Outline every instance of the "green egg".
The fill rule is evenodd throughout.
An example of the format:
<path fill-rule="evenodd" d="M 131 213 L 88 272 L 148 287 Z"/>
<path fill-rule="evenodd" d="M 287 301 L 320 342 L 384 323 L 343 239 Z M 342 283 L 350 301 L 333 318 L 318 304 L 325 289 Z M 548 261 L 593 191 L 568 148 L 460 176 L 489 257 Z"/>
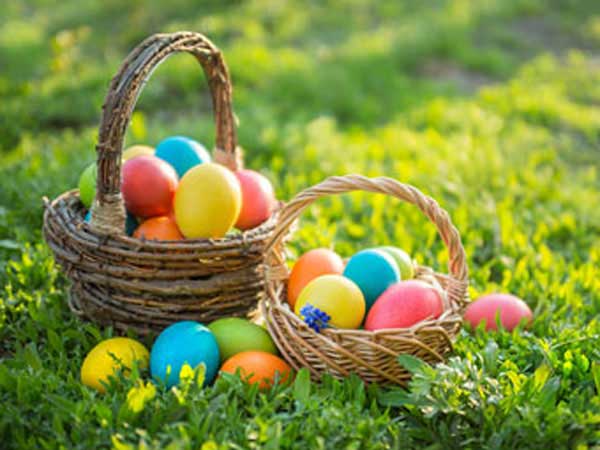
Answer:
<path fill-rule="evenodd" d="M 274 343 L 269 334 L 264 328 L 247 320 L 239 318 L 224 318 L 212 322 L 208 327 L 214 335 L 217 341 L 222 361 L 226 360 L 235 354 L 246 351 L 261 351 L 273 354 L 277 354 L 277 350 Z"/>
<path fill-rule="evenodd" d="M 397 247 L 389 246 L 385 246 L 383 247 L 379 247 L 379 250 L 381 250 L 393 257 L 397 264 L 400 271 L 402 280 L 406 280 L 410 279 L 414 277 L 414 268 L 413 263 L 410 256 L 403 250 Z"/>
<path fill-rule="evenodd" d="M 90 208 L 94 199 L 96 192 L 96 179 L 97 177 L 96 164 L 92 162 L 82 173 L 79 180 L 79 189 L 80 199 L 86 208 Z"/>

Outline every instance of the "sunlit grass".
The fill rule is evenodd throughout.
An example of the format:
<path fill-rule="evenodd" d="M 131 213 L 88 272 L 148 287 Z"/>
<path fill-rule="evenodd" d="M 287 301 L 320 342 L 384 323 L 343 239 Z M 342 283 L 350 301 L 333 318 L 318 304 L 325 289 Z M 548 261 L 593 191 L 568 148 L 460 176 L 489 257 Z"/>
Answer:
<path fill-rule="evenodd" d="M 100 1 L 55 3 L 41 1 L 10 2 L 0 20 L 0 65 L 0 128 L 0 442 L 14 448 L 234 448 L 592 448 L 600 443 L 600 208 L 600 74 L 598 63 L 598 2 L 487 1 L 311 2 L 301 8 L 294 2 L 264 1 L 236 2 L 140 2 Z M 469 258 L 472 297 L 491 291 L 509 291 L 525 299 L 537 318 L 529 329 L 493 334 L 462 332 L 452 361 L 432 369 L 414 364 L 415 380 L 409 392 L 364 386 L 357 378 L 311 385 L 303 373 L 294 384 L 263 393 L 225 375 L 207 390 L 191 385 L 175 393 L 158 389 L 134 411 L 127 407 L 127 395 L 144 385 L 136 375 L 118 383 L 102 398 L 79 383 L 79 366 L 87 350 L 113 331 L 77 320 L 67 311 L 67 286 L 41 238 L 42 196 L 52 197 L 75 186 L 80 172 L 93 158 L 100 108 L 108 83 L 127 51 L 151 31 L 185 29 L 204 31 L 223 49 L 233 73 L 240 142 L 246 153 L 246 165 L 270 177 L 281 200 L 329 176 L 353 172 L 370 176 L 387 175 L 416 186 L 445 206 L 460 231 Z M 346 257 L 366 246 L 391 243 L 407 249 L 419 261 L 443 270 L 448 256 L 434 229 L 415 208 L 382 196 L 359 193 L 319 201 L 308 209 L 289 247 L 293 255 L 317 246 L 330 246 Z M 178 55 L 159 69 L 149 83 L 129 129 L 127 142 L 155 144 L 167 135 L 188 134 L 212 146 L 213 125 L 201 70 L 192 58 Z M 538 47 L 518 33 L 520 21 L 551 23 L 567 43 L 587 42 L 581 49 Z M 433 60 L 436 73 L 425 70 Z"/>

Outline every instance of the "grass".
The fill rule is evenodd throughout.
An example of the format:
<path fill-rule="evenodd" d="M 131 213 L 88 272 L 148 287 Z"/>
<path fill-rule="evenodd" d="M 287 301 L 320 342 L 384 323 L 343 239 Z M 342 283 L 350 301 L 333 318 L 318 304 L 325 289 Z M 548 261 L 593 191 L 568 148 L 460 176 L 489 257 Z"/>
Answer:
<path fill-rule="evenodd" d="M 595 0 L 457 0 L 368 2 L 353 0 L 298 3 L 260 0 L 244 2 L 138 1 L 32 1 L 8 2 L 0 19 L 0 359 L 0 440 L 3 448 L 349 448 L 573 448 L 600 447 L 600 115 L 600 6 Z M 202 391 L 192 383 L 172 392 L 161 390 L 132 406 L 147 391 L 136 376 L 117 384 L 103 397 L 79 384 L 78 369 L 87 350 L 114 331 L 76 320 L 66 306 L 67 284 L 41 238 L 41 199 L 74 187 L 80 171 L 93 159 L 97 122 L 108 81 L 129 49 L 150 32 L 180 29 L 204 31 L 224 50 L 235 84 L 235 105 L 248 166 L 269 175 L 283 200 L 329 175 L 357 172 L 367 175 L 388 175 L 415 185 L 441 202 L 461 232 L 471 268 L 472 296 L 500 289 L 522 296 L 535 313 L 532 328 L 493 334 L 462 331 L 450 361 L 432 368 L 406 358 L 401 361 L 415 373 L 408 390 L 365 386 L 354 377 L 341 382 L 327 378 L 320 384 L 310 383 L 302 371 L 294 383 L 262 394 L 231 376 Z M 296 253 L 320 245 L 330 245 L 344 255 L 373 244 L 395 243 L 414 254 L 418 260 L 443 269 L 448 257 L 434 230 L 415 209 L 380 196 L 356 194 L 321 201 L 308 210 L 290 248 Z M 142 94 L 127 141 L 154 144 L 165 136 L 183 133 L 212 145 L 210 107 L 200 71 L 192 58 L 177 55 L 158 70 Z"/>

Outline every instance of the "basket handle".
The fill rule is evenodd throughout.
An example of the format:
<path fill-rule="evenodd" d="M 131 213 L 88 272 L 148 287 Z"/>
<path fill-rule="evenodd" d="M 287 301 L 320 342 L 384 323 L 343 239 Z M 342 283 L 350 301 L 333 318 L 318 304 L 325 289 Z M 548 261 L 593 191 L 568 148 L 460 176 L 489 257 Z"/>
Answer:
<path fill-rule="evenodd" d="M 136 47 L 126 58 L 116 76 L 112 79 L 109 90 L 104 102 L 97 147 L 97 185 L 96 196 L 92 211 L 91 225 L 99 231 L 111 234 L 124 234 L 125 208 L 120 191 L 121 179 L 121 156 L 125 132 L 140 93 L 151 74 L 168 56 L 180 52 L 188 52 L 196 58 L 204 70 L 210 89 L 216 126 L 216 132 L 214 156 L 215 161 L 226 166 L 232 170 L 236 170 L 241 167 L 241 153 L 237 146 L 237 141 L 232 101 L 232 88 L 228 69 L 220 51 L 211 41 L 201 34 L 193 32 L 178 32 L 170 34 L 156 34 L 149 37 Z"/>
<path fill-rule="evenodd" d="M 468 273 L 465 253 L 459 232 L 453 224 L 447 212 L 432 198 L 424 194 L 416 188 L 387 177 L 368 178 L 360 175 L 331 176 L 320 183 L 302 191 L 283 207 L 279 214 L 279 218 L 272 236 L 266 247 L 266 251 L 270 252 L 276 247 L 280 247 L 284 238 L 303 211 L 315 201 L 324 196 L 355 191 L 362 191 L 386 194 L 401 199 L 418 207 L 436 227 L 449 253 L 449 261 L 448 266 L 450 274 L 458 281 L 467 281 Z"/>

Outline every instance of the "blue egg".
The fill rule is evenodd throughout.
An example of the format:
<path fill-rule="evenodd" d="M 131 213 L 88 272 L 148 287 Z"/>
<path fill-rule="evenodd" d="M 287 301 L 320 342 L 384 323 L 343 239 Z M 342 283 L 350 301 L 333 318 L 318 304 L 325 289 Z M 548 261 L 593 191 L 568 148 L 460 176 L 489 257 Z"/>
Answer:
<path fill-rule="evenodd" d="M 175 136 L 167 138 L 160 142 L 156 148 L 155 156 L 169 163 L 176 171 L 181 179 L 185 173 L 194 166 L 211 161 L 210 155 L 203 145 L 192 139 L 182 136 Z"/>
<path fill-rule="evenodd" d="M 128 214 L 127 212 L 125 228 L 126 226 L 126 234 L 129 236 L 133 235 L 134 232 L 138 226 L 138 222 L 136 218 L 136 217 L 129 213 Z M 91 219 L 91 209 L 90 211 L 89 209 L 84 218 L 85 222 L 89 223 Z"/>
<path fill-rule="evenodd" d="M 163 381 L 168 388 L 179 384 L 179 375 L 182 367 L 186 363 L 194 369 L 203 362 L 206 366 L 205 385 L 212 382 L 218 371 L 220 359 L 218 344 L 212 332 L 202 324 L 192 321 L 182 321 L 171 325 L 161 332 L 154 343 L 150 355 L 150 369 L 152 378 Z"/>
<path fill-rule="evenodd" d="M 126 230 L 126 234 L 131 237 L 136 229 L 137 229 L 138 225 L 138 221 L 136 217 L 129 213 L 127 213 L 125 226 Z"/>
<path fill-rule="evenodd" d="M 391 285 L 401 280 L 400 272 L 397 264 L 393 257 L 382 251 L 377 249 L 368 249 L 359 252 L 351 257 L 346 266 L 343 275 L 353 281 L 360 289 L 364 296 L 366 304 L 368 310 L 382 293 Z"/>

